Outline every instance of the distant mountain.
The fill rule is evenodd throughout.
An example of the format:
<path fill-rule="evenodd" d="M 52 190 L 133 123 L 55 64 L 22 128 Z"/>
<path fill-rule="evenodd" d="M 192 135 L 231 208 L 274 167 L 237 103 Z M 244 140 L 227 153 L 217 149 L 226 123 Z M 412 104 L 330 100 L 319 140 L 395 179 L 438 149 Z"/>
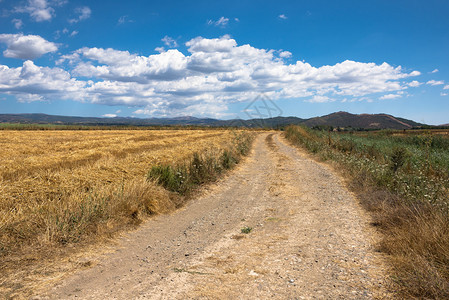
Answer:
<path fill-rule="evenodd" d="M 209 118 L 199 118 L 187 116 L 172 118 L 150 118 L 146 119 L 126 117 L 105 118 L 62 116 L 42 114 L 0 114 L 0 123 L 43 124 L 60 124 L 83 125 L 121 125 L 144 126 L 169 126 L 173 125 L 214 126 L 226 126 L 260 128 L 277 128 L 292 124 L 312 127 L 317 126 L 327 126 L 347 128 L 374 129 L 407 129 L 425 125 L 409 120 L 396 117 L 386 114 L 353 114 L 345 112 L 338 112 L 327 115 L 308 119 L 303 119 L 296 117 L 276 117 L 272 118 L 243 120 L 239 119 L 227 120 L 221 120 Z"/>
<path fill-rule="evenodd" d="M 325 126 L 341 127 L 345 128 L 350 127 L 354 128 L 373 129 L 409 129 L 414 127 L 418 127 L 424 125 L 419 123 L 409 120 L 392 116 L 387 114 L 353 114 L 345 112 L 337 112 L 328 115 L 312 118 L 302 122 L 302 124 L 311 127 L 320 125 Z"/>
<path fill-rule="evenodd" d="M 193 117 L 160 118 L 152 118 L 146 119 L 126 117 L 103 118 L 93 117 L 84 117 L 62 116 L 42 114 L 0 114 L 0 123 L 44 124 L 59 124 L 82 125 L 129 125 L 138 126 L 161 125 L 208 125 L 215 124 L 218 120 L 206 118 L 202 119 Z"/>
<path fill-rule="evenodd" d="M 290 125 L 299 125 L 306 120 L 296 117 L 273 117 L 275 118 L 257 119 L 243 120 L 239 119 L 229 120 L 217 120 L 217 126 L 232 126 L 241 127 L 262 128 L 267 127 L 272 128 L 276 128 L 285 126 Z"/>
<path fill-rule="evenodd" d="M 149 118 L 147 119 L 123 117 L 106 118 L 86 117 L 81 117 L 61 116 L 41 114 L 0 114 L 0 123 L 44 124 L 98 125 L 122 125 L 145 126 L 159 126 L 182 125 L 207 126 L 221 126 L 250 127 L 254 128 L 271 127 L 269 128 L 284 126 L 291 124 L 300 124 L 304 119 L 293 117 L 279 117 L 263 119 L 259 119 L 243 120 L 239 119 L 227 120 L 221 120 L 209 118 L 198 118 L 187 116 L 171 118 Z"/>

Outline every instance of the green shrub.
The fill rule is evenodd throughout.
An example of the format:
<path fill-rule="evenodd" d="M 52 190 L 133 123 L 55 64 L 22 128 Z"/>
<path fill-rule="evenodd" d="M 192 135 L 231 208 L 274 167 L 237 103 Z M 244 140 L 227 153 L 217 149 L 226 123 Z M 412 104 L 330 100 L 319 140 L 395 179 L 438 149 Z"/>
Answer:
<path fill-rule="evenodd" d="M 395 146 L 392 151 L 392 153 L 390 157 L 390 168 L 394 173 L 398 171 L 398 169 L 402 167 L 406 161 L 408 156 L 409 156 L 407 151 L 408 150 L 403 147 L 399 146 Z"/>
<path fill-rule="evenodd" d="M 221 165 L 222 165 L 224 169 L 231 169 L 238 161 L 232 154 L 230 151 L 226 150 L 224 150 L 221 156 Z"/>
<path fill-rule="evenodd" d="M 253 228 L 248 226 L 244 226 L 241 230 L 241 233 L 248 234 L 252 231 Z"/>
<path fill-rule="evenodd" d="M 187 189 L 189 181 L 189 174 L 186 169 L 186 168 L 182 166 L 177 166 L 175 169 L 171 166 L 153 166 L 150 171 L 147 177 L 152 180 L 156 180 L 158 184 L 162 185 L 166 189 L 171 191 L 176 192 L 183 194 Z"/>

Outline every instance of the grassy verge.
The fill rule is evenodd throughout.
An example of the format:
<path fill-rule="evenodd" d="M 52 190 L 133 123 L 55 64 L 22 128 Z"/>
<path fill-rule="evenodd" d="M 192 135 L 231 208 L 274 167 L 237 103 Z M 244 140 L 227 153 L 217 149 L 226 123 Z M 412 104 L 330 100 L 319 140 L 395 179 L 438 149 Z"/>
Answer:
<path fill-rule="evenodd" d="M 161 165 L 153 166 L 148 175 L 148 179 L 157 183 L 166 189 L 186 197 L 200 185 L 209 182 L 215 181 L 220 174 L 224 171 L 232 168 L 240 161 L 241 157 L 248 154 L 253 138 L 252 134 L 244 132 L 236 135 L 234 141 L 227 149 L 215 149 L 202 153 L 194 153 L 190 161 L 174 165 Z"/>
<path fill-rule="evenodd" d="M 291 142 L 306 149 L 321 159 L 334 161 L 351 181 L 351 187 L 358 194 L 362 204 L 372 215 L 374 225 L 381 231 L 383 238 L 378 248 L 390 257 L 392 274 L 391 278 L 398 292 L 400 297 L 429 298 L 445 299 L 449 297 L 449 138 L 427 134 L 408 136 L 394 136 L 388 132 L 356 134 L 343 134 L 309 130 L 302 127 L 292 126 L 285 129 L 285 136 Z"/>

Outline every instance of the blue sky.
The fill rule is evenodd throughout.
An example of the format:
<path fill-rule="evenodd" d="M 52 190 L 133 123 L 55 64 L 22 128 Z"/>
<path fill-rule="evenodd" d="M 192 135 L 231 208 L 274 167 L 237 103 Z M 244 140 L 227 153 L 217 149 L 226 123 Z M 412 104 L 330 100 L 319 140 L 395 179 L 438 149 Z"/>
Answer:
<path fill-rule="evenodd" d="M 97 116 L 166 117 L 188 115 L 226 119 L 247 116 L 244 110 L 261 94 L 273 100 L 285 116 L 311 117 L 338 111 L 357 113 L 387 113 L 431 124 L 449 123 L 449 1 L 318 1 L 148 1 L 0 0 L 0 113 L 43 113 L 64 115 Z"/>

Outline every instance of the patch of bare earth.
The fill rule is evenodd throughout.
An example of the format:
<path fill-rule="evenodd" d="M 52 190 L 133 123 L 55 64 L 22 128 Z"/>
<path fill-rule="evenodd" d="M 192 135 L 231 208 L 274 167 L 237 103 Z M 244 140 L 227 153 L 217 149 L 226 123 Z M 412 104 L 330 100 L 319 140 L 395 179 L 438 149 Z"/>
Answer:
<path fill-rule="evenodd" d="M 79 271 L 44 293 L 38 298 L 65 299 L 188 299 L 248 299 L 267 298 L 290 299 L 330 298 L 353 299 L 388 298 L 385 271 L 380 254 L 373 247 L 376 237 L 367 217 L 337 176 L 326 167 L 313 161 L 284 142 L 278 134 L 262 134 L 256 139 L 252 153 L 232 174 L 215 185 L 208 187 L 202 196 L 192 201 L 182 209 L 170 215 L 156 217 L 120 241 L 120 247 L 115 251 L 92 263 L 94 267 Z M 252 228 L 249 233 L 243 233 L 242 228 Z"/>

